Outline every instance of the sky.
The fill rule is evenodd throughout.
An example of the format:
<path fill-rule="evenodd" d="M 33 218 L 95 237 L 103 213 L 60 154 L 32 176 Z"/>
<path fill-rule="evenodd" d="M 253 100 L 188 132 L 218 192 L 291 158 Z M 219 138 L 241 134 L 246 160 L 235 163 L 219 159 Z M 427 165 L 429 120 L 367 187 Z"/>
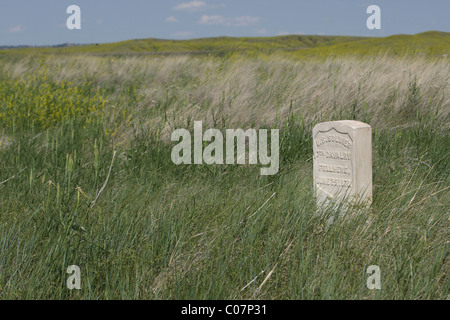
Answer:
<path fill-rule="evenodd" d="M 397 34 L 414 34 L 432 30 L 450 32 L 450 0 L 288 0 L 69 0 L 0 0 L 0 46 L 9 45 L 53 45 L 65 43 L 85 44 L 90 43 L 103 43 L 134 39 L 150 38 L 169 39 L 188 39 L 223 36 L 252 37 L 273 36 L 290 34 L 368 36 L 381 37 Z M 365 24 L 370 15 L 366 11 L 370 5 L 378 5 L 381 10 L 381 29 L 369 30 Z M 70 5 L 78 5 L 81 11 L 81 29 L 68 30 L 66 23 L 71 14 L 65 13 Z"/>

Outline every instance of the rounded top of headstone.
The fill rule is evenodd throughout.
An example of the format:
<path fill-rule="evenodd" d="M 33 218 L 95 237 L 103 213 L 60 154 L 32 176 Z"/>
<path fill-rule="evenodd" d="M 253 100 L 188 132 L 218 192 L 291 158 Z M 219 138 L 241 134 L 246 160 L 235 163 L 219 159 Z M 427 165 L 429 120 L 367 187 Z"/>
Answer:
<path fill-rule="evenodd" d="M 353 128 L 369 127 L 371 126 L 363 122 L 354 120 L 341 120 L 339 121 L 335 121 L 333 122 L 341 123 L 345 125 L 347 125 Z"/>
<path fill-rule="evenodd" d="M 314 127 L 314 131 L 319 130 L 321 130 L 333 128 L 341 128 L 346 127 L 352 130 L 371 128 L 371 126 L 363 122 L 352 120 L 340 120 L 338 121 L 331 121 L 319 123 Z"/>

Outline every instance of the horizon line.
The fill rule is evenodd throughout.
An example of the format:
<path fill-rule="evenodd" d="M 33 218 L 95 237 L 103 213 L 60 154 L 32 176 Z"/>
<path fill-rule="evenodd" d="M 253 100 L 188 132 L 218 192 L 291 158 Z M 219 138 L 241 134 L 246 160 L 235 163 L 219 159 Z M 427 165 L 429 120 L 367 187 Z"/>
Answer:
<path fill-rule="evenodd" d="M 3 50 L 19 48 L 49 48 L 68 45 L 73 46 L 84 46 L 97 45 L 117 43 L 136 40 L 145 40 L 168 41 L 190 41 L 210 39 L 228 38 L 237 39 L 241 38 L 254 39 L 274 38 L 294 36 L 304 36 L 327 37 L 341 37 L 364 38 L 385 38 L 404 35 L 411 36 L 427 33 L 435 32 L 442 33 L 450 33 L 446 31 L 432 30 L 421 32 L 412 34 L 402 33 L 385 36 L 358 36 L 354 35 L 312 34 L 291 33 L 291 34 L 268 36 L 225 36 L 225 35 L 210 37 L 203 37 L 183 39 L 178 39 L 156 38 L 152 37 L 144 38 L 132 38 L 128 39 L 109 42 L 80 43 L 73 43 L 67 42 L 63 43 L 40 45 L 36 45 L 24 44 L 16 45 L 0 44 L 0 50 Z"/>

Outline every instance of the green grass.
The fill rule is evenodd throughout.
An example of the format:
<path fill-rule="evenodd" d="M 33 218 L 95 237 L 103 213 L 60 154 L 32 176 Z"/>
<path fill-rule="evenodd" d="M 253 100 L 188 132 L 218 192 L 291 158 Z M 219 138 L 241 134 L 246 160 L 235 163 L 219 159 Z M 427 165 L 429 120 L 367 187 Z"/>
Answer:
<path fill-rule="evenodd" d="M 449 162 L 448 100 L 442 64 L 425 64 L 425 71 L 405 78 L 406 87 L 390 88 L 389 77 L 383 78 L 388 84 L 380 88 L 356 83 L 352 74 L 339 79 L 339 70 L 355 60 L 332 60 L 311 65 L 241 59 L 193 58 L 182 60 L 111 60 L 100 58 L 66 58 L 65 63 L 11 57 L 0 61 L 2 79 L 5 83 L 3 106 L 12 98 L 20 107 L 51 94 L 68 95 L 60 104 L 62 115 L 48 126 L 2 126 L 0 133 L 0 299 L 449 299 Z M 343 218 L 335 209 L 320 215 L 316 213 L 312 176 L 312 128 L 318 122 L 343 118 L 360 120 L 373 125 L 373 205 L 367 210 L 350 212 Z M 192 120 L 210 119 L 209 105 L 214 112 L 212 124 L 219 129 L 255 126 L 280 128 L 280 170 L 275 176 L 260 176 L 259 166 L 174 165 L 171 160 L 172 144 L 166 135 L 175 127 L 192 128 Z M 98 94 L 108 102 L 94 122 L 86 121 L 85 113 L 71 114 L 64 104 L 79 95 L 87 99 Z M 48 79 L 41 79 L 40 85 L 51 91 L 39 92 L 33 82 L 14 95 L 14 83 L 40 69 L 42 63 L 50 70 Z M 265 124 L 251 114 L 237 113 L 232 104 L 244 100 L 258 107 L 257 112 L 272 115 Z M 366 268 L 377 264 L 381 269 L 382 290 L 368 290 Z M 78 265 L 81 269 L 81 290 L 67 290 L 68 265 Z M 309 77 L 306 82 L 298 82 L 296 68 L 317 73 L 319 80 Z M 373 75 L 374 62 L 364 60 L 359 66 Z M 290 100 L 284 91 L 297 92 L 305 86 L 304 95 Z M 308 83 L 327 96 L 328 104 L 316 97 Z M 89 82 L 89 90 L 70 91 Z M 255 91 L 252 86 L 252 72 L 258 74 Z M 315 110 L 305 97 L 311 96 L 317 105 Z M 258 63 L 255 68 L 242 72 L 249 63 Z M 197 89 L 212 83 L 213 87 L 204 92 Z M 405 60 L 408 65 L 424 65 L 414 60 Z M 224 79 L 240 84 L 235 90 Z M 338 217 L 332 225 L 326 224 L 331 216 Z M 73 85 L 60 87 L 69 77 Z M 27 124 L 39 116 L 30 113 Z M 95 99 L 86 106 L 97 106 Z"/>
<path fill-rule="evenodd" d="M 305 127 L 293 121 L 289 127 L 282 127 L 281 172 L 274 177 L 261 177 L 257 168 L 233 166 L 174 166 L 170 159 L 170 145 L 160 142 L 150 133 L 136 135 L 128 151 L 119 148 L 107 186 L 94 206 L 90 205 L 107 175 L 113 151 L 100 127 L 92 126 L 86 129 L 66 124 L 35 137 L 25 134 L 15 136 L 15 143 L 0 154 L 2 182 L 14 174 L 14 178 L 1 184 L 1 274 L 0 278 L 1 298 L 90 299 L 334 299 L 448 299 L 448 293 L 448 168 L 449 136 L 434 135 L 428 123 L 421 124 L 422 134 L 406 129 L 393 138 L 387 130 L 374 134 L 374 202 L 370 211 L 360 213 L 352 219 L 339 219 L 330 227 L 325 226 L 327 219 L 339 212 L 330 212 L 322 217 L 315 214 L 312 184 L 310 126 Z M 382 290 L 372 292 L 365 287 L 365 268 L 373 264 L 379 265 L 382 273 Z M 82 291 L 69 291 L 65 286 L 66 268 L 74 263 L 82 269 Z M 94 139 L 99 146 L 100 169 L 96 170 L 94 164 Z M 240 290 L 263 270 L 265 274 L 243 291 Z M 272 269 L 273 275 L 259 291 L 258 286 Z M 68 168 L 68 156 L 73 159 L 73 169 Z"/>

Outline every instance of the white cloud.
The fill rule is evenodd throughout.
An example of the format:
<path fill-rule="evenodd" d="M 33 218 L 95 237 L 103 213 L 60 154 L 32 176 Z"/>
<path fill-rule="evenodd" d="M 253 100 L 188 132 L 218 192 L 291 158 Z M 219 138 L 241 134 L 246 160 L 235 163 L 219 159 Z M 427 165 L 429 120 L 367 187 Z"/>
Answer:
<path fill-rule="evenodd" d="M 194 1 L 189 2 L 185 3 L 181 3 L 173 8 L 175 10 L 194 11 L 205 9 L 207 6 L 207 4 L 203 1 L 194 0 Z"/>
<path fill-rule="evenodd" d="M 223 24 L 225 20 L 226 19 L 222 16 L 218 15 L 203 15 L 199 21 L 198 23 L 201 24 Z"/>
<path fill-rule="evenodd" d="M 173 23 L 178 22 L 177 18 L 173 16 L 170 16 L 166 18 L 165 21 L 166 22 Z"/>
<path fill-rule="evenodd" d="M 188 37 L 193 35 L 194 33 L 191 31 L 184 31 L 180 32 L 172 33 L 171 36 L 176 37 Z"/>
<path fill-rule="evenodd" d="M 290 35 L 304 35 L 304 33 L 302 32 L 292 32 L 284 31 L 280 31 L 276 34 L 279 36 Z"/>
<path fill-rule="evenodd" d="M 248 26 L 256 23 L 262 20 L 258 17 L 244 16 L 231 18 L 227 18 L 223 16 L 219 15 L 203 15 L 198 22 L 200 24 L 209 25 L 213 25 L 236 26 Z"/>
<path fill-rule="evenodd" d="M 23 31 L 23 27 L 20 25 L 16 26 L 15 26 L 8 29 L 9 32 L 12 33 L 17 33 Z"/>
<path fill-rule="evenodd" d="M 174 7 L 173 10 L 184 11 L 188 11 L 192 12 L 216 8 L 224 8 L 225 4 L 210 5 L 208 4 L 204 1 L 195 0 L 190 2 L 181 3 Z"/>

